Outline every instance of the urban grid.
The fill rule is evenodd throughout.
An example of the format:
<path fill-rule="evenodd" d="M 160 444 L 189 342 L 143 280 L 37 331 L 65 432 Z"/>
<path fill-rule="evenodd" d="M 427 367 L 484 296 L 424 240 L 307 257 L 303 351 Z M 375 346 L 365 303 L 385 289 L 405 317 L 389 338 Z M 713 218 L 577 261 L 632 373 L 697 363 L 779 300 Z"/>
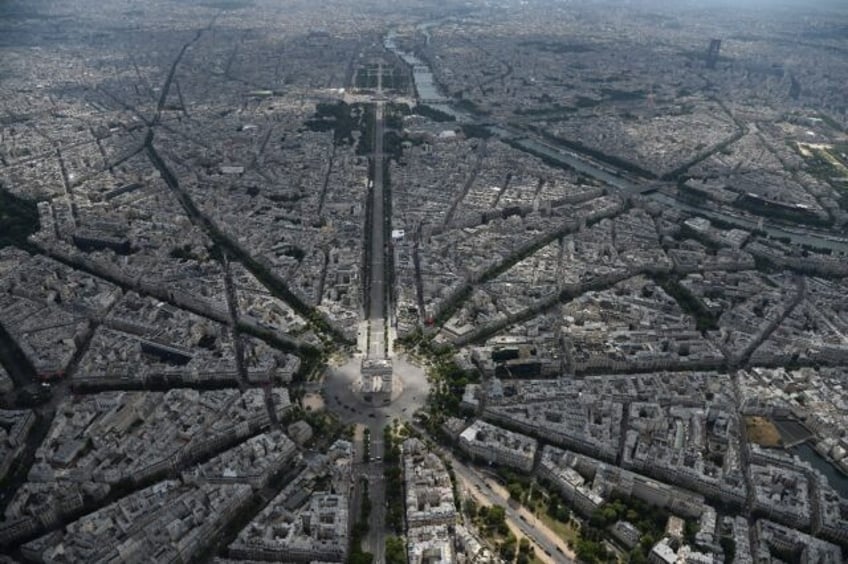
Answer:
<path fill-rule="evenodd" d="M 283 563 L 422 564 L 474 563 L 835 564 L 848 561 L 848 5 L 842 0 L 326 0 L 66 0 L 0 0 L 0 563 Z"/>

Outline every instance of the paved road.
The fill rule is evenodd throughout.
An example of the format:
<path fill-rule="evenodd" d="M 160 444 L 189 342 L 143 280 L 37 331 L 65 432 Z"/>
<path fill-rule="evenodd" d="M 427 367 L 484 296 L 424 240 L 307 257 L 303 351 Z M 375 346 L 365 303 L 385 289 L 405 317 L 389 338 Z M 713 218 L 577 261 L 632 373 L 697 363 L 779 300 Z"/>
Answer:
<path fill-rule="evenodd" d="M 367 477 L 369 484 L 369 495 L 371 502 L 371 511 L 369 521 L 369 531 L 364 543 L 365 550 L 374 554 L 374 563 L 385 562 L 385 540 L 386 536 L 385 525 L 386 510 L 385 493 L 385 484 L 383 473 L 384 446 L 383 437 L 383 421 L 374 419 L 368 426 L 371 433 L 371 442 L 370 453 L 372 461 L 361 468 L 362 475 Z"/>
<path fill-rule="evenodd" d="M 374 555 L 374 563 L 385 562 L 386 515 L 383 428 L 395 419 L 410 421 L 415 411 L 424 405 L 429 388 L 424 370 L 410 363 L 402 356 L 392 358 L 395 376 L 399 381 L 398 388 L 390 405 L 374 405 L 364 402 L 354 390 L 359 375 L 363 354 L 357 354 L 342 365 L 328 367 L 322 392 L 327 409 L 335 414 L 345 423 L 357 423 L 367 427 L 371 432 L 370 461 L 360 463 L 356 468 L 355 478 L 365 477 L 368 481 L 371 506 L 368 533 L 363 541 L 363 548 Z M 359 347 L 368 358 L 386 358 L 386 348 L 391 356 L 391 334 L 387 334 L 385 322 L 390 308 L 386 282 L 386 259 L 387 255 L 384 164 L 384 102 L 379 99 L 382 87 L 381 81 L 378 85 L 378 99 L 374 100 L 375 114 L 372 190 L 373 199 L 370 218 L 368 277 L 370 283 L 368 308 L 360 330 Z M 368 343 L 366 348 L 365 341 L 366 330 Z M 382 71 L 377 74 L 382 81 Z"/>
<path fill-rule="evenodd" d="M 374 405 L 364 402 L 353 390 L 353 384 L 358 376 L 360 357 L 354 357 L 342 366 L 329 367 L 322 391 L 326 408 L 346 424 L 357 423 L 367 427 L 371 434 L 370 456 L 373 460 L 356 467 L 354 478 L 366 477 L 369 482 L 369 495 L 372 506 L 369 522 L 369 532 L 363 541 L 363 549 L 376 555 L 374 562 L 384 562 L 385 524 L 385 501 L 383 428 L 395 419 L 410 422 L 415 411 L 424 405 L 428 392 L 428 385 L 424 371 L 420 368 L 410 364 L 402 357 L 393 358 L 396 372 L 403 382 L 403 391 L 390 405 Z M 361 459 L 361 450 L 356 459 L 357 464 Z M 355 502 L 354 512 L 360 508 Z"/>
<path fill-rule="evenodd" d="M 493 501 L 488 498 L 484 492 L 473 485 L 460 475 L 457 474 L 457 481 L 460 494 L 463 499 L 472 498 L 476 501 L 478 505 L 491 505 Z M 562 556 L 557 553 L 556 555 L 548 555 L 543 548 L 531 540 L 531 545 L 538 560 L 546 564 L 558 564 L 556 557 Z M 507 515 L 506 520 L 507 527 L 514 536 L 518 539 L 529 536 L 519 529 L 516 520 Z"/>
<path fill-rule="evenodd" d="M 344 424 L 356 423 L 366 426 L 371 432 L 370 462 L 362 464 L 355 469 L 355 480 L 365 476 L 369 482 L 369 495 L 372 505 L 369 523 L 369 532 L 363 543 L 364 549 L 375 554 L 375 562 L 382 562 L 386 535 L 385 526 L 385 501 L 383 428 L 394 420 L 411 421 L 414 412 L 424 404 L 428 391 L 428 384 L 423 370 L 409 363 L 402 357 L 395 357 L 394 362 L 395 368 L 404 385 L 402 392 L 391 404 L 377 406 L 364 402 L 353 390 L 353 384 L 358 375 L 359 359 L 355 357 L 342 366 L 328 368 L 323 391 L 326 408 L 337 416 Z"/>
<path fill-rule="evenodd" d="M 476 490 L 475 497 L 484 497 L 491 505 L 499 505 L 504 507 L 508 523 L 513 529 L 517 529 L 524 536 L 541 552 L 540 557 L 548 556 L 547 560 L 551 559 L 558 563 L 574 562 L 573 553 L 561 539 L 543 523 L 537 520 L 533 514 L 525 508 L 508 504 L 508 495 L 502 488 L 481 476 L 478 472 L 460 462 L 448 453 L 454 470 L 458 478 Z"/>
<path fill-rule="evenodd" d="M 367 354 L 368 358 L 384 358 L 386 355 L 385 321 L 382 317 L 369 319 L 369 342 Z"/>
<path fill-rule="evenodd" d="M 422 368 L 410 363 L 402 356 L 394 356 L 393 361 L 394 375 L 400 380 L 402 387 L 399 395 L 388 405 L 375 405 L 365 402 L 354 390 L 354 385 L 359 375 L 361 356 L 356 356 L 340 366 L 329 366 L 327 370 L 322 391 L 326 408 L 337 416 L 344 424 L 359 423 L 370 427 L 374 422 L 389 423 L 396 418 L 402 421 L 411 421 L 415 412 L 424 406 L 429 390 L 425 372 Z"/>
<path fill-rule="evenodd" d="M 386 340 L 384 318 L 386 314 L 385 261 L 386 256 L 384 224 L 385 220 L 383 160 L 384 103 L 378 100 L 375 104 L 375 133 L 373 163 L 373 196 L 371 222 L 372 227 L 370 245 L 370 272 L 369 337 L 368 358 L 385 358 L 385 346 Z M 365 540 L 366 550 L 374 554 L 374 562 L 385 562 L 386 514 L 385 487 L 382 461 L 384 457 L 383 428 L 390 420 L 387 412 L 362 407 L 360 413 L 349 413 L 368 426 L 371 432 L 371 462 L 361 469 L 369 482 L 369 496 L 371 500 L 371 512 L 369 520 L 369 533 Z M 356 404 L 352 397 L 343 403 L 334 394 L 333 399 L 337 406 Z M 379 83 L 378 92 L 382 89 Z M 340 390 L 341 395 L 347 395 Z"/>
<path fill-rule="evenodd" d="M 575 554 L 557 534 L 540 521 L 526 508 L 509 504 L 507 491 L 502 487 L 484 476 L 480 472 L 458 460 L 449 450 L 437 445 L 433 447 L 437 453 L 450 462 L 458 480 L 466 484 L 477 499 L 484 499 L 488 504 L 504 506 L 508 525 L 514 530 L 517 530 L 535 546 L 541 559 L 558 563 L 568 563 L 575 562 Z M 413 428 L 426 436 L 426 431 L 417 424 L 412 424 Z"/>
<path fill-rule="evenodd" d="M 374 170 L 373 181 L 372 227 L 370 247 L 370 303 L 368 317 L 372 321 L 382 319 L 385 314 L 385 258 L 386 254 L 384 224 L 385 220 L 384 197 L 383 156 L 384 103 L 377 101 L 375 105 L 375 137 L 373 163 Z"/>

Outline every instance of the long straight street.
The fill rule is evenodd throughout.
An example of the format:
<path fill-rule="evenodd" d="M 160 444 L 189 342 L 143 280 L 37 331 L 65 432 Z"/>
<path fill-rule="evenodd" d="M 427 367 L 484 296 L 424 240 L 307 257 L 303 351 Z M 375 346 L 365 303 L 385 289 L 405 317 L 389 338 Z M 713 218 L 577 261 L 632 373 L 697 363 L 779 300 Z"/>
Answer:
<path fill-rule="evenodd" d="M 384 321 L 386 312 L 385 266 L 386 262 L 385 223 L 385 209 L 384 200 L 385 194 L 383 165 L 384 103 L 378 100 L 375 104 L 374 153 L 372 160 L 373 174 L 370 245 L 369 280 L 370 284 L 368 318 L 370 325 L 370 332 L 368 356 L 372 358 L 383 358 L 385 349 Z"/>
<path fill-rule="evenodd" d="M 385 271 L 386 257 L 384 225 L 385 221 L 383 159 L 384 103 L 380 101 L 375 101 L 374 153 L 372 160 L 373 173 L 369 275 L 370 286 L 368 318 L 369 343 L 367 354 L 368 358 L 376 359 L 385 358 L 385 326 L 386 304 Z M 369 531 L 366 541 L 367 548 L 374 556 L 374 562 L 384 562 L 385 540 L 385 487 L 382 462 L 383 457 L 382 422 L 372 419 L 368 425 L 371 431 L 371 460 L 364 469 L 369 485 L 369 495 L 371 502 L 371 512 L 369 520 Z"/>
<path fill-rule="evenodd" d="M 483 500 L 488 504 L 501 506 L 505 508 L 507 524 L 514 530 L 519 532 L 524 536 L 540 551 L 539 558 L 546 562 L 552 561 L 560 563 L 573 562 L 576 555 L 553 531 L 540 521 L 526 508 L 509 503 L 509 494 L 499 485 L 484 477 L 476 470 L 464 464 L 448 454 L 458 480 L 466 485 L 472 495 L 479 500 Z"/>
<path fill-rule="evenodd" d="M 385 543 L 386 533 L 385 529 L 386 507 L 385 493 L 386 493 L 382 459 L 384 458 L 383 421 L 368 424 L 371 438 L 370 447 L 371 461 L 364 464 L 361 470 L 363 476 L 368 482 L 368 493 L 371 504 L 371 512 L 369 518 L 369 530 L 364 542 L 366 550 L 374 555 L 374 562 L 385 562 Z"/>
<path fill-rule="evenodd" d="M 384 138 L 385 103 L 379 97 L 374 102 L 373 153 L 371 160 L 371 200 L 369 240 L 367 246 L 369 254 L 366 277 L 368 283 L 368 305 L 361 325 L 359 342 L 364 354 L 351 359 L 343 365 L 331 369 L 325 381 L 325 396 L 328 408 L 344 422 L 363 425 L 369 429 L 371 438 L 369 459 L 359 465 L 355 476 L 357 493 L 353 508 L 355 516 L 359 514 L 362 493 L 361 479 L 367 480 L 371 509 L 368 521 L 368 532 L 362 542 L 363 550 L 372 554 L 375 562 L 385 562 L 385 540 L 389 533 L 386 528 L 386 494 L 385 490 L 383 428 L 394 419 L 409 420 L 427 398 L 428 384 L 423 370 L 407 361 L 403 356 L 397 357 L 392 356 L 386 321 L 389 310 L 386 269 L 387 260 L 386 223 L 386 190 L 384 174 Z M 395 377 L 403 375 L 403 387 L 398 395 L 393 394 L 391 403 L 372 403 L 363 399 L 357 383 L 361 377 L 361 362 L 363 358 L 379 360 L 391 357 Z"/>

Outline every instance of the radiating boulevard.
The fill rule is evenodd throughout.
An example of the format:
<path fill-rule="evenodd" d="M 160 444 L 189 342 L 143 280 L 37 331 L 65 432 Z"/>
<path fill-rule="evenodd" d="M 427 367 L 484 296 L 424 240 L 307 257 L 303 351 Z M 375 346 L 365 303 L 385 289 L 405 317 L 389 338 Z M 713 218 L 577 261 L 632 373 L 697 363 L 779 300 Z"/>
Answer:
<path fill-rule="evenodd" d="M 385 266 L 386 262 L 385 220 L 385 191 L 383 173 L 384 102 L 378 100 L 375 104 L 375 134 L 373 163 L 372 202 L 370 244 L 369 303 L 368 318 L 370 326 L 368 356 L 374 359 L 386 358 L 385 338 L 386 290 L 385 284 L 386 278 Z"/>
<path fill-rule="evenodd" d="M 384 103 L 378 100 L 375 104 L 375 126 L 374 155 L 372 160 L 373 172 L 370 254 L 370 292 L 368 318 L 369 343 L 367 357 L 373 360 L 386 358 L 385 331 L 386 299 L 385 274 L 386 253 L 384 225 L 385 221 L 383 161 Z M 385 485 L 382 473 L 382 464 L 376 462 L 368 465 L 365 470 L 367 474 L 372 505 L 367 542 L 376 562 L 384 562 L 385 530 Z M 375 461 L 383 458 L 380 427 L 371 424 L 372 452 Z M 363 388 L 368 384 L 363 378 Z M 378 77 L 382 75 L 381 68 Z"/>

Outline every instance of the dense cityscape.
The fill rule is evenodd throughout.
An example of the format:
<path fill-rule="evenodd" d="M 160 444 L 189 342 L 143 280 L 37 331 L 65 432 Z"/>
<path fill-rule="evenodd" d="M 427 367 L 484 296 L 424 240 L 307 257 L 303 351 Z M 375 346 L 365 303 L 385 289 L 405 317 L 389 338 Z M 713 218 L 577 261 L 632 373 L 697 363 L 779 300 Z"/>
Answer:
<path fill-rule="evenodd" d="M 96 562 L 254 562 L 387 564 L 629 562 L 720 564 L 839 563 L 848 560 L 848 10 L 843 1 L 609 0 L 148 0 L 0 0 L 0 564 Z"/>

